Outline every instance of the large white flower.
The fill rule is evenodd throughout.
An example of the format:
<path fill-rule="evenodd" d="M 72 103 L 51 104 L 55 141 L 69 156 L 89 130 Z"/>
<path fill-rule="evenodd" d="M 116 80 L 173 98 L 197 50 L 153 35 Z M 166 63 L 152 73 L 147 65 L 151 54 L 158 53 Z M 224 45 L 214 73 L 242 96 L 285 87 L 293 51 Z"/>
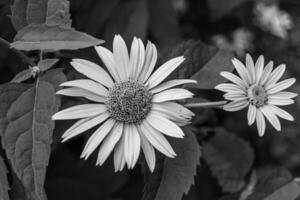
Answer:
<path fill-rule="evenodd" d="M 283 91 L 296 82 L 295 78 L 291 78 L 278 82 L 282 76 L 286 68 L 284 64 L 280 65 L 275 69 L 273 71 L 273 63 L 271 60 L 264 68 L 264 57 L 260 56 L 255 64 L 249 54 L 246 55 L 246 66 L 238 60 L 234 58 L 232 61 L 237 72 L 240 77 L 228 72 L 221 72 L 221 75 L 233 83 L 225 83 L 217 85 L 215 88 L 224 92 L 224 98 L 231 101 L 222 108 L 227 111 L 237 111 L 248 107 L 248 123 L 250 127 L 256 120 L 258 131 L 260 136 L 263 136 L 266 128 L 265 116 L 268 120 L 277 131 L 281 131 L 281 125 L 278 117 L 292 121 L 295 119 L 288 113 L 279 107 L 295 103 L 294 102 L 293 98 L 298 95 L 295 93 Z"/>
<path fill-rule="evenodd" d="M 143 43 L 140 39 L 134 38 L 129 55 L 126 45 L 121 36 L 116 35 L 113 42 L 113 53 L 104 47 L 98 46 L 95 49 L 106 66 L 109 73 L 98 65 L 89 61 L 80 59 L 73 59 L 71 65 L 79 72 L 90 78 L 65 82 L 60 86 L 69 87 L 58 91 L 60 95 L 84 97 L 96 103 L 74 106 L 56 113 L 53 117 L 54 120 L 76 119 L 80 119 L 64 133 L 63 137 L 65 141 L 76 136 L 93 127 L 100 125 L 87 142 L 83 151 L 81 157 L 86 159 L 100 146 L 98 154 L 97 164 L 102 165 L 109 155 L 114 149 L 114 163 L 116 171 L 124 169 L 125 163 L 127 163 L 128 168 L 133 168 L 137 162 L 140 152 L 141 146 L 150 170 L 153 171 L 155 166 L 155 148 L 166 156 L 173 158 L 176 154 L 164 135 L 183 139 L 184 134 L 179 126 L 188 124 L 194 114 L 183 106 L 172 101 L 190 98 L 194 95 L 185 89 L 172 87 L 188 83 L 195 83 L 195 80 L 185 79 L 178 79 L 169 81 L 162 83 L 164 79 L 180 65 L 184 61 L 184 57 L 177 57 L 170 60 L 154 71 L 154 69 L 157 59 L 157 48 L 149 41 L 145 49 Z"/>

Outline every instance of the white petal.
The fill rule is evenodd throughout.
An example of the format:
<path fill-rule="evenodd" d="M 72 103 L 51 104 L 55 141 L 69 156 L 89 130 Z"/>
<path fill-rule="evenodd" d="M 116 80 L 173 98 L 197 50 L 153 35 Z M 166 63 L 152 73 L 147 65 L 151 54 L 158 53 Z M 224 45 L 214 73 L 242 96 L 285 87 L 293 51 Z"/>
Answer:
<path fill-rule="evenodd" d="M 141 40 L 134 37 L 134 39 L 132 43 L 130 55 L 130 78 L 135 79 L 133 80 L 138 80 L 138 78 L 142 70 L 145 58 L 145 48 L 142 41 Z"/>
<path fill-rule="evenodd" d="M 291 99 L 277 99 L 269 98 L 268 100 L 268 104 L 276 105 L 281 106 L 290 105 L 294 103 L 295 101 Z"/>
<path fill-rule="evenodd" d="M 102 165 L 111 153 L 113 150 L 115 146 L 120 139 L 122 135 L 123 131 L 123 123 L 116 122 L 110 133 L 108 135 L 104 140 L 100 147 L 97 160 L 97 165 Z"/>
<path fill-rule="evenodd" d="M 108 112 L 105 112 L 105 113 L 92 117 L 82 119 L 77 122 L 72 126 L 64 133 L 62 137 L 64 142 L 76 136 L 93 127 L 100 124 L 107 119 L 110 115 Z"/>
<path fill-rule="evenodd" d="M 168 61 L 158 68 L 151 76 L 148 80 L 146 84 L 149 88 L 150 89 L 158 85 L 159 84 L 181 64 L 185 59 L 185 58 L 181 56 L 172 59 Z"/>
<path fill-rule="evenodd" d="M 125 137 L 125 136 L 126 135 L 122 134 L 121 138 L 117 144 L 116 145 L 114 151 L 114 160 L 115 172 L 120 171 L 124 168 L 126 162 L 125 159 L 124 153 L 124 149 L 125 141 L 124 143 Z M 124 132 L 124 128 L 123 126 L 123 130 Z"/>
<path fill-rule="evenodd" d="M 53 120 L 57 120 L 74 119 L 78 119 L 87 117 L 91 117 L 103 113 L 107 110 L 106 106 L 103 104 L 85 104 L 83 105 L 79 105 L 68 108 L 56 113 L 52 117 Z"/>
<path fill-rule="evenodd" d="M 146 49 L 145 61 L 143 67 L 143 69 L 139 77 L 139 81 L 143 82 L 144 83 L 146 82 L 153 71 L 156 64 L 157 58 L 158 57 L 157 52 L 156 46 L 149 41 L 148 41 Z"/>
<path fill-rule="evenodd" d="M 237 101 L 244 100 L 248 99 L 247 95 L 246 97 L 244 93 L 238 93 L 230 92 L 225 94 L 224 93 L 223 97 L 228 100 L 233 101 Z"/>
<path fill-rule="evenodd" d="M 268 79 L 265 84 L 267 88 L 271 87 L 281 78 L 285 71 L 286 67 L 284 64 L 279 65 L 269 76 Z"/>
<path fill-rule="evenodd" d="M 94 81 L 86 79 L 80 79 L 82 80 L 77 80 L 65 82 L 60 85 L 60 86 L 69 87 L 75 87 L 79 88 L 84 89 L 91 92 L 101 96 L 107 96 L 108 94 L 108 90 L 100 84 Z"/>
<path fill-rule="evenodd" d="M 223 106 L 223 108 L 224 110 L 233 112 L 234 111 L 238 111 L 243 109 L 248 106 L 249 102 L 246 100 L 242 100 L 240 101 L 234 101 L 227 104 Z"/>
<path fill-rule="evenodd" d="M 283 81 L 279 82 L 275 84 L 271 87 L 266 87 L 267 93 L 268 95 L 276 93 L 286 89 L 295 83 L 296 79 L 294 78 L 291 78 L 287 79 Z"/>
<path fill-rule="evenodd" d="M 112 52 L 105 48 L 101 46 L 95 46 L 95 48 L 99 56 L 103 62 L 114 79 L 114 80 L 119 81 L 120 81 L 120 76 L 118 74 L 118 70 L 117 72 L 116 66 Z"/>
<path fill-rule="evenodd" d="M 259 135 L 259 136 L 263 136 L 265 132 L 266 128 L 265 118 L 264 117 L 261 111 L 258 109 L 256 113 L 256 119 L 257 127 Z"/>
<path fill-rule="evenodd" d="M 226 72 L 224 71 L 220 73 L 220 75 L 232 82 L 238 85 L 242 88 L 244 88 L 244 89 L 248 87 L 248 84 L 237 76 L 229 72 Z"/>
<path fill-rule="evenodd" d="M 243 63 L 241 63 L 238 59 L 234 58 L 232 61 L 232 62 L 240 77 L 248 84 L 250 83 L 251 79 L 251 77 L 248 71 L 245 67 Z"/>
<path fill-rule="evenodd" d="M 141 144 L 145 157 L 147 163 L 151 172 L 153 172 L 155 167 L 156 161 L 155 151 L 153 147 L 148 141 L 142 133 L 140 133 L 141 143 Z"/>
<path fill-rule="evenodd" d="M 92 153 L 100 144 L 107 135 L 110 132 L 116 121 L 114 119 L 110 118 L 99 127 L 93 134 L 89 139 L 86 144 L 82 153 L 81 158 L 83 158 L 87 159 Z"/>
<path fill-rule="evenodd" d="M 255 83 L 256 82 L 258 84 L 261 78 L 263 72 L 264 64 L 264 58 L 261 54 L 261 57 L 260 55 L 255 65 L 256 79 Z"/>
<path fill-rule="evenodd" d="M 68 88 L 60 90 L 55 94 L 58 94 L 67 96 L 78 97 L 83 97 L 92 101 L 104 103 L 103 102 L 107 101 L 106 100 L 106 98 L 102 96 L 100 96 L 87 90 L 81 88 L 71 87 L 73 88 Z"/>
<path fill-rule="evenodd" d="M 152 110 L 155 111 L 165 114 L 167 117 L 169 119 L 173 121 L 189 121 L 194 115 L 195 114 L 188 109 L 181 105 L 177 103 L 171 102 L 164 102 L 162 103 L 154 103 L 152 106 Z"/>
<path fill-rule="evenodd" d="M 124 128 L 124 132 L 125 138 L 124 153 L 125 159 L 127 163 L 129 169 L 132 169 L 135 165 L 138 159 L 140 152 L 140 146 L 141 148 L 140 141 L 140 137 L 137 129 L 135 126 L 135 125 L 130 124 L 126 124 Z"/>
<path fill-rule="evenodd" d="M 116 35 L 114 38 L 113 43 L 113 54 L 116 66 L 116 68 L 121 79 L 121 80 L 125 80 L 128 79 L 129 75 L 130 68 L 129 67 L 129 56 L 127 47 L 125 42 L 121 36 L 120 35 Z"/>
<path fill-rule="evenodd" d="M 174 123 L 166 118 L 162 117 L 157 111 L 151 111 L 145 119 L 149 124 L 160 132 L 171 137 L 182 138 L 184 137 L 184 134 L 180 127 L 178 126 Z"/>
<path fill-rule="evenodd" d="M 172 158 L 176 156 L 176 154 L 171 146 L 167 140 L 163 135 L 163 134 L 158 131 L 151 126 L 145 119 L 138 127 L 139 128 L 139 132 L 144 135 L 147 140 L 159 151 L 165 155 Z"/>
<path fill-rule="evenodd" d="M 193 93 L 185 89 L 177 88 L 173 89 L 169 89 L 156 94 L 153 97 L 152 102 L 156 103 L 161 102 L 174 100 L 178 100 L 182 99 L 191 98 L 193 97 Z"/>
<path fill-rule="evenodd" d="M 277 131 L 280 131 L 281 130 L 281 126 L 280 122 L 278 118 L 275 114 L 272 108 L 273 107 L 271 107 L 267 105 L 264 106 L 260 108 L 261 111 L 268 120 Z"/>
<path fill-rule="evenodd" d="M 248 71 L 251 78 L 250 84 L 251 84 L 255 83 L 256 79 L 256 75 L 255 71 L 254 64 L 252 57 L 248 54 L 246 54 L 246 66 Z"/>
<path fill-rule="evenodd" d="M 262 74 L 261 78 L 259 82 L 260 85 L 265 85 L 265 84 L 269 77 L 273 69 L 273 65 L 274 65 L 273 61 L 270 61 L 266 66 Z"/>
<path fill-rule="evenodd" d="M 235 84 L 229 83 L 223 83 L 218 85 L 214 88 L 216 89 L 224 92 L 231 92 L 235 91 L 240 92 L 240 91 L 245 92 L 245 90 L 239 86 Z"/>
<path fill-rule="evenodd" d="M 284 92 L 280 92 L 269 95 L 269 98 L 274 99 L 290 99 L 295 97 L 299 95 L 296 93 L 289 92 L 283 91 Z"/>
<path fill-rule="evenodd" d="M 247 116 L 248 120 L 248 124 L 249 126 L 253 124 L 255 120 L 257 108 L 254 106 L 250 104 L 248 110 Z"/>
<path fill-rule="evenodd" d="M 103 85 L 109 88 L 113 87 L 114 86 L 114 82 L 113 81 L 109 75 L 103 68 L 96 64 L 87 60 L 79 59 L 73 59 L 71 63 L 71 64 L 77 71 Z"/>
<path fill-rule="evenodd" d="M 154 94 L 170 88 L 180 85 L 190 83 L 197 83 L 197 81 L 190 79 L 173 79 L 175 80 L 171 80 L 163 83 L 157 86 L 150 90 L 150 92 Z"/>
<path fill-rule="evenodd" d="M 276 106 L 272 105 L 267 105 L 271 107 L 273 112 L 278 116 L 282 118 L 290 121 L 294 121 L 294 117 L 284 110 Z"/>

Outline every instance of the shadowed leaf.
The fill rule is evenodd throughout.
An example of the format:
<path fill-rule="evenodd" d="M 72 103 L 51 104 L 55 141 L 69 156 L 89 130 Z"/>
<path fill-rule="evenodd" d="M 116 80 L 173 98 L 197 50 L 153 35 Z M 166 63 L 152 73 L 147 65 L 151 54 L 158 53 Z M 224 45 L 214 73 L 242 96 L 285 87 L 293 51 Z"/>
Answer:
<path fill-rule="evenodd" d="M 27 6 L 28 0 L 14 0 L 14 4 L 11 7 L 12 15 L 10 16 L 12 23 L 14 27 L 17 31 L 28 25 L 27 20 Z"/>
<path fill-rule="evenodd" d="M 8 189 L 9 191 L 9 184 L 7 178 L 7 174 L 8 172 L 5 164 L 1 156 L 0 157 L 0 199 L 3 200 L 9 200 Z"/>
<path fill-rule="evenodd" d="M 245 184 L 244 179 L 251 167 L 254 160 L 254 154 L 249 144 L 242 140 L 238 138 L 234 135 L 226 132 L 224 129 L 218 128 L 216 131 L 216 135 L 209 141 L 204 143 L 203 148 L 203 157 L 206 162 L 210 167 L 213 174 L 217 179 L 224 192 L 236 192 L 240 190 Z"/>

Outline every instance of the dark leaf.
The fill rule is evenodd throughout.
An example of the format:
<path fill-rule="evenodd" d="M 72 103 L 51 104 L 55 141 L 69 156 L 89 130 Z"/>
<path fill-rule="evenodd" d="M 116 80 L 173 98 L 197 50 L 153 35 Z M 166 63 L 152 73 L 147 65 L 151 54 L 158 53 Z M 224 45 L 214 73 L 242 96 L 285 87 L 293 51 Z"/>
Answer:
<path fill-rule="evenodd" d="M 229 0 L 225 1 L 221 0 L 209 0 L 207 1 L 210 8 L 210 11 L 212 20 L 216 20 L 226 15 L 232 11 L 233 9 L 246 2 L 250 0 Z"/>
<path fill-rule="evenodd" d="M 277 167 L 269 167 L 265 168 L 259 169 L 257 174 L 258 178 L 258 182 L 252 195 L 249 196 L 247 200 L 295 200 L 300 194 L 300 188 L 298 184 L 294 181 L 292 175 L 286 169 Z"/>
<path fill-rule="evenodd" d="M 206 162 L 210 167 L 213 174 L 217 179 L 219 183 L 222 187 L 224 191 L 229 192 L 235 192 L 240 190 L 245 184 L 244 179 L 251 167 L 254 160 L 254 155 L 253 151 L 248 143 L 238 138 L 234 135 L 227 132 L 221 128 L 216 129 L 216 134 L 209 142 L 205 142 L 203 146 L 203 157 Z"/>
<path fill-rule="evenodd" d="M 72 20 L 70 19 L 70 15 L 69 11 L 70 3 L 68 0 L 49 0 L 48 3 L 47 11 L 46 24 L 52 26 L 56 26 L 56 25 L 64 27 L 71 27 Z"/>
<path fill-rule="evenodd" d="M 148 177 L 146 177 L 146 181 L 147 181 L 144 193 L 143 200 L 153 199 L 155 196 L 155 200 L 179 200 L 182 198 L 183 194 L 187 194 L 191 186 L 194 182 L 194 176 L 196 175 L 196 171 L 197 165 L 199 165 L 201 153 L 199 144 L 191 128 L 186 127 L 184 130 L 185 134 L 185 138 L 181 140 L 175 139 L 171 139 L 171 144 L 178 155 L 173 159 L 166 158 L 163 165 L 157 164 L 155 172 Z M 159 178 L 158 174 L 162 174 L 161 179 Z M 161 172 L 161 167 L 163 169 Z"/>
<path fill-rule="evenodd" d="M 29 25 L 32 24 L 40 24 L 44 23 L 46 19 L 47 7 L 47 1 L 49 0 L 28 0 L 27 9 L 27 22 Z"/>
<path fill-rule="evenodd" d="M 44 24 L 42 25 L 31 25 L 21 29 L 15 37 L 15 42 L 11 43 L 11 47 L 20 50 L 28 51 L 37 50 L 53 51 L 62 50 L 74 50 L 87 47 L 92 46 L 98 45 L 103 43 L 103 40 L 100 40 L 89 35 L 81 32 L 76 31 L 73 29 L 56 26 L 48 26 Z"/>
<path fill-rule="evenodd" d="M 17 31 L 28 25 L 27 20 L 27 15 L 26 10 L 27 12 L 27 6 L 28 0 L 14 0 L 14 4 L 11 7 L 12 15 L 10 16 L 12 23 L 14 27 Z"/>
<path fill-rule="evenodd" d="M 9 184 L 7 178 L 7 174 L 8 172 L 5 164 L 0 154 L 0 199 L 3 200 L 9 200 L 8 190 L 10 189 L 9 186 Z"/>

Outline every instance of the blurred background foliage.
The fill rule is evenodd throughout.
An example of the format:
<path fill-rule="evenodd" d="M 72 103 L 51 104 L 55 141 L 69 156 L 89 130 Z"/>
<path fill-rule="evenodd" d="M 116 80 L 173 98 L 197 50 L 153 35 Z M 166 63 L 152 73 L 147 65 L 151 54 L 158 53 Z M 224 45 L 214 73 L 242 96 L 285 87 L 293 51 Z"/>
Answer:
<path fill-rule="evenodd" d="M 141 37 L 145 41 L 150 40 L 158 46 L 160 57 L 162 61 L 173 52 L 179 51 L 177 45 L 186 40 L 198 40 L 232 51 L 236 56 L 243 60 L 246 51 L 256 58 L 262 53 L 268 61 L 273 59 L 276 65 L 287 63 L 287 76 L 300 77 L 300 2 L 296 0 L 226 0 L 77 0 L 70 0 L 72 24 L 76 29 L 106 41 L 104 45 L 110 49 L 114 34 L 121 34 L 129 46 L 133 36 Z M 247 127 L 246 112 L 227 113 L 220 110 L 202 109 L 195 109 L 196 116 L 193 122 L 196 128 L 196 134 L 199 142 L 202 146 L 203 154 L 194 185 L 183 199 L 187 200 L 244 199 L 267 199 L 261 190 L 268 194 L 300 175 L 300 123 L 300 100 L 296 97 L 296 103 L 286 109 L 296 118 L 294 123 L 283 121 L 282 132 L 278 133 L 269 125 L 266 134 L 263 138 L 259 138 L 255 126 Z M 75 200 L 92 200 L 96 199 L 111 200 L 130 200 L 141 199 L 143 190 L 143 173 L 139 164 L 133 171 L 124 170 L 120 173 L 114 173 L 112 160 L 107 161 L 103 167 L 94 167 L 94 157 L 86 161 L 80 160 L 79 156 L 85 140 L 81 137 L 65 144 L 60 144 L 60 137 L 65 129 L 70 126 L 71 122 L 58 122 L 55 127 L 53 149 L 47 173 L 45 186 L 47 195 L 50 200 L 70 199 Z M 270 6 L 274 5 L 282 11 L 288 14 L 292 22 L 283 35 L 261 26 L 257 17 L 257 6 L 260 2 Z M 17 55 L 4 45 L 0 44 L 0 83 L 8 82 L 19 72 L 27 68 Z M 73 71 L 68 63 L 71 58 L 78 57 L 96 61 L 97 56 L 93 48 L 83 50 L 55 52 L 53 56 L 60 58 L 59 66 L 64 68 L 69 79 L 79 76 Z M 9 19 L 11 0 L 0 0 L 0 37 L 12 42 L 16 33 Z M 215 91 L 207 90 L 196 90 L 197 94 L 211 100 L 221 100 L 221 94 Z M 228 165 L 217 168 L 216 156 L 223 156 Z M 62 108 L 79 103 L 77 99 L 67 99 Z M 300 86 L 297 82 L 290 90 L 300 93 Z M 215 154 L 216 150 L 221 152 L 228 148 L 223 155 Z M 259 190 L 254 193 L 251 188 L 254 184 Z M 268 199 L 277 199 L 270 197 Z"/>

